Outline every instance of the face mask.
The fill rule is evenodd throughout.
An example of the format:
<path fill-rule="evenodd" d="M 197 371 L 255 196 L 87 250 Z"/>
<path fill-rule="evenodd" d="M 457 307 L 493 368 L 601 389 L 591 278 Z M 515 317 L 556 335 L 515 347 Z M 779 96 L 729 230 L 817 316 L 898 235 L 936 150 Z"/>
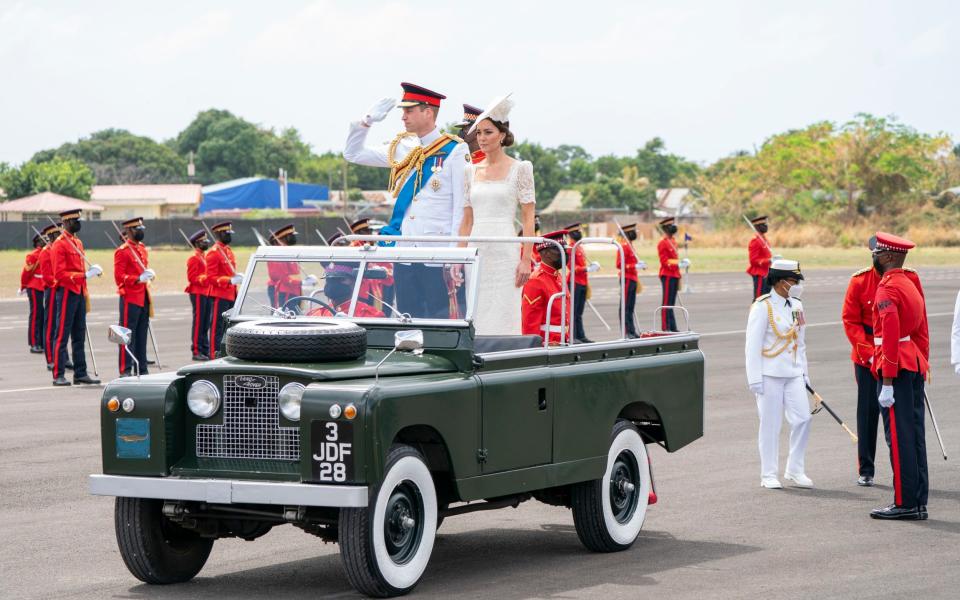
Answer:
<path fill-rule="evenodd" d="M 788 296 L 797 299 L 801 299 L 803 292 L 803 287 L 802 283 L 798 283 L 791 286 L 788 290 Z"/>
<path fill-rule="evenodd" d="M 289 234 L 289 235 L 285 237 L 285 244 L 289 246 L 293 246 L 296 245 L 297 239 L 295 235 L 296 234 Z"/>
<path fill-rule="evenodd" d="M 672 235 L 676 233 L 678 229 L 676 225 L 667 225 L 669 226 L 665 226 L 664 230 L 668 235 Z"/>
<path fill-rule="evenodd" d="M 626 233 L 626 235 L 627 239 L 631 241 L 635 241 L 637 237 L 637 235 L 635 231 L 631 231 Z"/>
<path fill-rule="evenodd" d="M 764 224 L 761 224 L 756 226 L 757 231 L 760 233 L 765 234 L 768 230 L 768 225 Z"/>
<path fill-rule="evenodd" d="M 201 242 L 195 245 L 200 250 L 205 252 L 209 248 L 209 244 L 206 242 Z"/>
<path fill-rule="evenodd" d="M 81 229 L 81 221 L 77 220 L 71 220 L 66 227 L 68 232 L 72 234 L 78 233 Z"/>
<path fill-rule="evenodd" d="M 141 229 L 136 229 L 133 233 L 133 239 L 138 242 L 142 241 L 144 239 L 145 231 Z"/>
<path fill-rule="evenodd" d="M 872 255 L 872 264 L 873 268 L 877 273 L 883 275 L 884 269 L 879 260 L 879 255 Z"/>
<path fill-rule="evenodd" d="M 230 244 L 232 240 L 232 234 L 230 233 L 222 233 L 224 234 L 220 234 L 220 241 L 224 244 Z"/>
<path fill-rule="evenodd" d="M 337 278 L 325 280 L 324 288 L 324 294 L 333 302 L 338 304 L 349 299 L 353 290 L 352 284 L 346 283 L 342 279 Z"/>
<path fill-rule="evenodd" d="M 583 238 L 581 232 L 572 232 L 571 234 L 570 232 L 570 236 L 574 241 L 578 241 Z"/>

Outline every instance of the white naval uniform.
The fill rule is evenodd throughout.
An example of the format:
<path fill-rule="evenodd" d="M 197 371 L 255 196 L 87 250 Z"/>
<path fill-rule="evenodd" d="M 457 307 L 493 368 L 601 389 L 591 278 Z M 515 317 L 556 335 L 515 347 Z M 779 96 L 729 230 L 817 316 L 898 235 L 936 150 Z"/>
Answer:
<path fill-rule="evenodd" d="M 784 334 L 792 325 L 797 314 L 802 317 L 803 306 L 798 299 L 784 298 L 774 291 L 757 299 L 751 307 L 746 330 L 745 359 L 748 384 L 763 383 L 763 393 L 756 395 L 760 423 L 759 432 L 759 449 L 761 461 L 761 477 L 776 477 L 779 463 L 779 437 L 784 414 L 790 427 L 790 450 L 785 472 L 800 475 L 805 474 L 804 455 L 808 440 L 811 415 L 805 385 L 807 366 L 805 351 L 805 326 L 801 325 L 798 331 L 796 352 L 792 344 L 776 357 L 763 357 L 763 350 L 774 347 L 778 341 L 769 324 L 768 305 L 773 307 L 774 320 L 779 331 Z"/>
<path fill-rule="evenodd" d="M 958 294 L 955 305 L 954 315 L 951 332 L 951 363 L 957 371 L 960 364 L 960 292 Z"/>
<path fill-rule="evenodd" d="M 448 156 L 444 156 L 442 166 L 417 193 L 404 216 L 401 227 L 401 234 L 407 236 L 448 236 L 457 234 L 462 220 L 465 198 L 464 168 L 468 157 L 467 145 L 459 142 Z M 365 142 L 370 129 L 359 122 L 353 122 L 350 127 L 343 155 L 347 161 L 362 165 L 389 168 L 388 155 L 389 143 L 366 147 Z M 424 148 L 440 137 L 439 127 L 431 132 L 421 138 L 409 136 L 402 139 L 395 149 L 394 161 L 400 161 L 412 150 L 421 144 Z M 433 243 L 399 242 L 397 246 L 437 246 Z"/>

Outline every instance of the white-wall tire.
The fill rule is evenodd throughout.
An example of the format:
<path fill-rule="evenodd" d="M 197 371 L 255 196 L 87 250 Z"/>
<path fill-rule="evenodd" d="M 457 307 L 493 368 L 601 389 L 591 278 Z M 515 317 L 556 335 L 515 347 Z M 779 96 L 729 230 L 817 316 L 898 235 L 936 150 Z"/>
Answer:
<path fill-rule="evenodd" d="M 387 597 L 402 595 L 413 589 L 422 577 L 431 556 L 437 525 L 437 502 L 435 488 L 428 468 L 420 453 L 410 446 L 396 445 L 388 453 L 383 479 L 367 508 L 341 510 L 339 521 L 339 537 L 342 558 L 351 584 L 359 591 L 370 596 Z"/>

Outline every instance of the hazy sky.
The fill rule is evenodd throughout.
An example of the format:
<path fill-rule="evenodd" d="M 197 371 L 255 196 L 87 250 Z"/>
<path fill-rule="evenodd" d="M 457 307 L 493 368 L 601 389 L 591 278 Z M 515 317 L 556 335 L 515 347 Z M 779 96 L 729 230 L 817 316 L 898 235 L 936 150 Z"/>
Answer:
<path fill-rule="evenodd" d="M 515 135 L 549 145 L 580 144 L 593 154 L 630 154 L 652 136 L 664 137 L 670 151 L 706 162 L 761 143 L 770 134 L 824 120 L 845 121 L 858 112 L 891 115 L 925 132 L 946 132 L 960 139 L 960 6 L 957 2 L 675 1 L 566 2 L 496 1 L 451 2 L 334 0 L 253 2 L 69 2 L 0 0 L 0 160 L 18 164 L 38 151 L 113 126 L 162 140 L 176 135 L 199 111 L 216 106 L 268 127 L 295 126 L 314 150 L 341 149 L 349 121 L 360 117 L 377 98 L 399 95 L 399 81 L 413 81 L 448 95 L 440 122 L 458 119 L 462 101 L 483 106 L 492 97 L 512 90 L 516 103 L 511 119 Z M 400 129 L 396 111 L 373 135 L 384 140 Z"/>

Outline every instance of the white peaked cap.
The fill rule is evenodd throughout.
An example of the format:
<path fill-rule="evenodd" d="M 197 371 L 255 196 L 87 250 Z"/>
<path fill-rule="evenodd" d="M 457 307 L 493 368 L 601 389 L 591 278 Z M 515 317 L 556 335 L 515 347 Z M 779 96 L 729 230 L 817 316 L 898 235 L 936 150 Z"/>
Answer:
<path fill-rule="evenodd" d="M 485 119 L 489 118 L 501 123 L 508 122 L 510 112 L 515 103 L 510 99 L 511 93 L 494 98 L 491 102 L 487 104 L 488 108 L 481 113 L 467 132 L 472 133 L 480 122 Z"/>

